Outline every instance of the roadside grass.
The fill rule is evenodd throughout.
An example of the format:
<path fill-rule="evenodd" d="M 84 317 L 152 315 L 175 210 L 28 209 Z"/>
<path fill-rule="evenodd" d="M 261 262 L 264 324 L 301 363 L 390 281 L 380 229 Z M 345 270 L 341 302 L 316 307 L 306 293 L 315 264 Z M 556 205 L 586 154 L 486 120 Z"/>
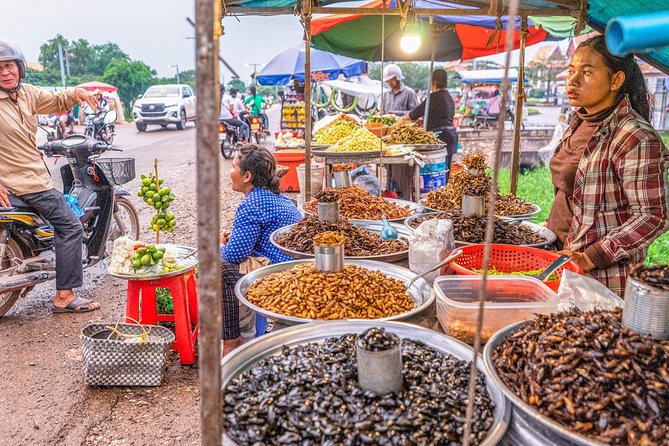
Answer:
<path fill-rule="evenodd" d="M 543 223 L 547 219 L 554 197 L 550 171 L 547 167 L 543 167 L 535 169 L 527 170 L 521 173 L 518 182 L 517 196 L 536 204 L 541 207 L 541 211 L 537 216 L 536 220 Z M 669 232 L 659 237 L 649 248 L 648 253 L 645 264 L 669 264 Z M 510 175 L 510 169 L 501 169 L 499 175 L 499 189 L 502 194 L 507 194 L 509 191 Z M 669 147 L 669 132 L 663 132 L 661 135 L 666 145 Z"/>

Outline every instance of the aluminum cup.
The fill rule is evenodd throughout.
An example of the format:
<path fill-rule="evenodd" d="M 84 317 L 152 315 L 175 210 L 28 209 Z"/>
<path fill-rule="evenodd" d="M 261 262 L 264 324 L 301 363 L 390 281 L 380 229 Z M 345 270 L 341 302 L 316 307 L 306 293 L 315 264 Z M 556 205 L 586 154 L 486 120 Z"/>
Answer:
<path fill-rule="evenodd" d="M 360 339 L 356 337 L 356 350 L 358 370 L 358 377 L 359 385 L 363 390 L 372 392 L 378 395 L 383 395 L 391 392 L 398 393 L 402 390 L 403 386 L 401 347 L 401 342 L 399 342 L 393 347 L 387 350 L 377 351 L 370 351 L 363 348 L 360 344 Z"/>

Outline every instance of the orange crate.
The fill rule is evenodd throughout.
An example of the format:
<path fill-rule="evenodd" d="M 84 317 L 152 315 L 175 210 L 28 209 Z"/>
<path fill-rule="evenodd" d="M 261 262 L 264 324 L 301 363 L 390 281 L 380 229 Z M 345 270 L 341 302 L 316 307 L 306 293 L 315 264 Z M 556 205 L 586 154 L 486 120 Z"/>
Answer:
<path fill-rule="evenodd" d="M 499 244 L 493 244 L 489 267 L 505 273 L 537 270 L 548 266 L 559 257 L 557 253 L 536 248 Z M 459 258 L 450 263 L 450 267 L 459 275 L 479 275 L 474 269 L 482 269 L 484 249 L 485 244 L 476 244 L 458 248 L 464 252 Z M 583 275 L 582 269 L 575 261 L 570 261 L 555 272 L 561 277 L 564 268 Z M 557 292 L 561 279 L 543 282 L 553 290 Z"/>

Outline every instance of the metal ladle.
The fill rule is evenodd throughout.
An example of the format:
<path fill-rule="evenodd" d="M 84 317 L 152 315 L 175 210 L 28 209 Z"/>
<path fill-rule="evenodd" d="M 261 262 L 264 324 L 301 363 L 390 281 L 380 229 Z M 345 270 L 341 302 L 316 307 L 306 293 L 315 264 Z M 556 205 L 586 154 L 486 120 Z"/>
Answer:
<path fill-rule="evenodd" d="M 463 254 L 463 250 L 457 250 L 452 254 L 448 256 L 443 260 L 433 267 L 428 270 L 421 273 L 414 277 L 406 286 L 407 291 L 412 286 L 415 281 L 436 270 L 449 263 L 459 257 Z"/>

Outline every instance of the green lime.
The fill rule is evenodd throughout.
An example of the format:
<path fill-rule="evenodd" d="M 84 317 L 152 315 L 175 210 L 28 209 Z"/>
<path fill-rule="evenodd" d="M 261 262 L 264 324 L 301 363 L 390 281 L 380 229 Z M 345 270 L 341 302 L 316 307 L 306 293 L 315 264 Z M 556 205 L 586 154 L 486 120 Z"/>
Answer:
<path fill-rule="evenodd" d="M 141 264 L 145 266 L 147 266 L 151 264 L 151 260 L 152 260 L 151 256 L 148 254 L 146 254 L 142 256 L 141 260 Z"/>
<path fill-rule="evenodd" d="M 151 180 L 148 178 L 143 178 L 142 180 L 142 184 L 145 186 L 149 186 L 151 184 Z"/>
<path fill-rule="evenodd" d="M 170 200 L 174 200 L 175 199 L 175 195 L 172 193 L 171 193 L 167 196 L 169 196 Z"/>
<path fill-rule="evenodd" d="M 135 260 L 133 263 L 133 269 L 137 270 L 141 268 L 142 264 L 140 260 Z"/>
<path fill-rule="evenodd" d="M 168 221 L 174 220 L 175 218 L 174 214 L 170 213 L 168 213 L 165 215 L 165 219 Z"/>
<path fill-rule="evenodd" d="M 156 223 L 160 226 L 161 226 L 161 227 L 166 225 L 166 223 L 167 223 L 165 219 L 159 218 Z"/>
<path fill-rule="evenodd" d="M 160 203 L 162 204 L 162 209 L 164 210 L 168 208 L 169 206 L 169 202 Z"/>
<path fill-rule="evenodd" d="M 155 194 L 155 192 L 151 190 L 148 190 L 145 194 L 148 198 L 152 198 Z"/>
<path fill-rule="evenodd" d="M 164 194 L 161 198 L 161 201 L 166 203 L 167 202 L 169 201 L 169 197 L 165 195 Z"/>
<path fill-rule="evenodd" d="M 141 189 L 138 193 L 139 198 L 140 197 L 143 197 L 144 195 L 144 193 Z"/>
<path fill-rule="evenodd" d="M 159 212 L 157 215 L 158 218 L 166 218 L 166 216 L 164 212 Z"/>
<path fill-rule="evenodd" d="M 152 258 L 156 261 L 158 261 L 162 259 L 163 257 L 163 253 L 160 251 L 158 251 L 152 254 Z"/>
<path fill-rule="evenodd" d="M 160 189 L 160 195 L 169 195 L 171 191 L 170 190 L 169 188 L 165 187 L 164 187 Z"/>
<path fill-rule="evenodd" d="M 156 191 L 157 188 L 155 184 L 156 183 L 152 183 L 149 185 L 149 189 L 153 191 Z"/>
<path fill-rule="evenodd" d="M 165 230 L 169 233 L 172 233 L 173 231 L 173 227 L 169 227 Z"/>
<path fill-rule="evenodd" d="M 159 185 L 160 184 L 162 184 L 164 180 L 161 178 L 158 180 Z"/>
<path fill-rule="evenodd" d="M 158 250 L 163 253 L 167 250 L 166 249 L 165 247 L 159 247 Z"/>
<path fill-rule="evenodd" d="M 176 222 L 175 220 L 171 220 L 168 222 L 168 226 L 171 228 L 173 228 L 175 226 Z"/>
<path fill-rule="evenodd" d="M 148 198 L 146 202 L 149 206 L 153 206 L 155 203 L 153 199 L 152 198 Z"/>

